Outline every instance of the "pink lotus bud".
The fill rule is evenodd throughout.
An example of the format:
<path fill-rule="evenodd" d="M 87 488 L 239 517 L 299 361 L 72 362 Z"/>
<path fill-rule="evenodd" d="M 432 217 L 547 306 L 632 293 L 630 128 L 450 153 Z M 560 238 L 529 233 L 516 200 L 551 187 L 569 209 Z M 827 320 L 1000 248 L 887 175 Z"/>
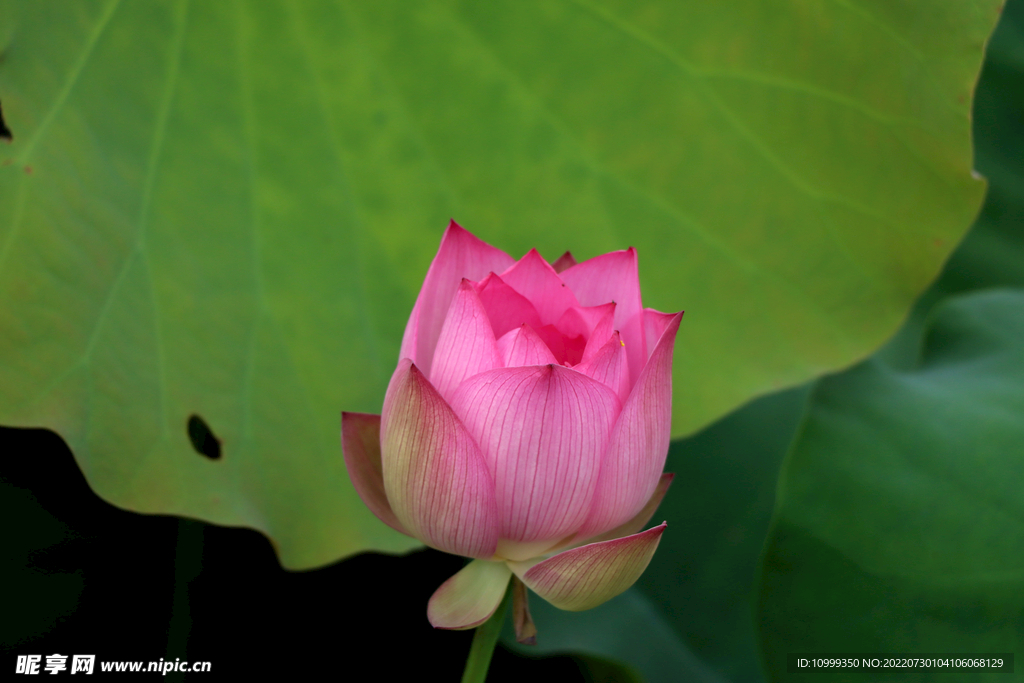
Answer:
<path fill-rule="evenodd" d="M 428 604 L 428 618 L 438 628 L 470 628 L 484 622 L 498 607 L 512 573 L 553 605 L 568 610 L 590 609 L 627 589 L 647 567 L 666 524 L 641 532 L 667 490 L 672 477 L 662 473 L 670 441 L 672 349 L 682 313 L 666 314 L 642 307 L 635 249 L 609 253 L 578 264 L 568 253 L 550 265 L 534 249 L 517 261 L 451 222 L 428 272 L 405 331 L 398 365 L 388 387 L 381 416 L 343 413 L 342 446 L 350 477 L 363 501 L 384 523 L 435 548 L 476 559 L 440 587 Z"/>

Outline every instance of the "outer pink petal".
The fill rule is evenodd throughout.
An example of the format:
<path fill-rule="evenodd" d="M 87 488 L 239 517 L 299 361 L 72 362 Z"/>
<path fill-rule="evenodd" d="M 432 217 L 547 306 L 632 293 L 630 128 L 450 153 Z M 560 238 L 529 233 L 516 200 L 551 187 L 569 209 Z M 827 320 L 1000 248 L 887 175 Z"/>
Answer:
<path fill-rule="evenodd" d="M 496 550 L 498 538 L 498 512 L 495 502 L 493 481 L 478 447 L 450 407 L 409 359 L 402 359 L 392 378 L 385 397 L 381 425 L 383 479 L 386 493 L 396 517 L 411 534 L 432 547 L 462 556 L 490 558 Z"/>
<path fill-rule="evenodd" d="M 475 627 L 489 619 L 503 600 L 512 573 L 504 562 L 493 562 L 475 559 L 450 578 L 437 589 L 428 602 L 427 615 L 431 625 L 436 628 L 461 630 Z"/>
<path fill-rule="evenodd" d="M 543 340 L 538 335 L 536 331 L 527 324 L 523 324 L 518 328 L 511 331 L 498 340 L 497 347 L 505 367 L 517 367 L 521 366 L 557 364 L 557 360 Z"/>
<path fill-rule="evenodd" d="M 626 250 L 604 254 L 569 268 L 560 274 L 561 278 L 572 290 L 579 302 L 585 306 L 595 306 L 612 301 L 616 303 L 614 326 L 620 332 L 625 343 L 631 387 L 635 383 L 646 361 L 646 346 L 636 251 L 631 247 Z"/>
<path fill-rule="evenodd" d="M 663 473 L 653 494 L 643 508 L 632 519 L 613 529 L 590 539 L 580 539 L 580 543 L 597 543 L 633 535 L 642 530 L 654 515 L 665 496 L 674 478 L 674 473 Z"/>
<path fill-rule="evenodd" d="M 616 423 L 601 466 L 601 475 L 588 519 L 579 532 L 579 538 L 593 536 L 618 526 L 636 515 L 650 498 L 656 487 L 663 469 L 670 442 L 672 383 L 672 355 L 675 339 L 682 313 L 678 313 L 664 332 L 640 377 L 631 392 Z"/>
<path fill-rule="evenodd" d="M 651 308 L 645 308 L 643 312 L 644 323 L 647 346 L 646 354 L 648 358 L 653 352 L 655 347 L 667 328 L 671 325 L 678 313 L 663 313 Z"/>
<path fill-rule="evenodd" d="M 605 450 L 609 432 L 619 410 L 619 400 L 609 388 L 575 371 L 552 364 L 495 370 L 470 378 L 459 387 L 453 400 L 453 407 L 479 444 L 496 484 L 496 496 L 501 522 L 500 535 L 503 540 L 519 542 L 550 541 L 552 545 L 579 529 L 586 516 L 597 480 L 601 454 Z"/>
<path fill-rule="evenodd" d="M 576 265 L 577 261 L 573 256 L 570 251 L 566 251 L 563 255 L 559 257 L 556 261 L 552 263 L 552 267 L 558 274 L 570 267 Z"/>
<path fill-rule="evenodd" d="M 475 281 L 482 280 L 489 272 L 501 272 L 514 263 L 514 259 L 504 252 L 487 244 L 451 221 L 442 239 L 438 252 L 430 266 L 405 330 L 399 358 L 411 358 L 424 373 L 429 376 L 435 346 L 452 299 L 463 278 Z"/>
<path fill-rule="evenodd" d="M 603 384 L 616 392 L 621 402 L 625 403 L 629 395 L 628 374 L 623 343 L 616 331 L 598 353 L 577 365 L 573 369 Z"/>
<path fill-rule="evenodd" d="M 450 399 L 456 388 L 466 378 L 497 367 L 503 367 L 492 328 L 473 283 L 464 279 L 453 299 L 439 337 L 430 374 L 430 382 L 446 400 Z"/>
<path fill-rule="evenodd" d="M 661 536 L 667 525 L 663 523 L 647 531 L 623 538 L 583 546 L 565 551 L 539 563 L 525 562 L 509 562 L 510 569 L 533 591 L 558 608 L 570 611 L 580 611 L 593 608 L 622 593 L 634 583 L 647 567 L 660 541 Z"/>
<path fill-rule="evenodd" d="M 410 535 L 396 517 L 386 497 L 382 473 L 380 435 L 380 427 L 381 419 L 379 415 L 343 412 L 341 437 L 344 460 L 351 481 L 359 496 L 372 513 L 387 525 L 404 534 Z"/>
<path fill-rule="evenodd" d="M 556 324 L 567 309 L 579 306 L 576 297 L 550 265 L 535 250 L 531 250 L 521 259 L 501 274 L 502 280 L 530 301 L 539 313 L 543 324 Z"/>
<path fill-rule="evenodd" d="M 477 285 L 477 291 L 490 320 L 495 337 L 498 338 L 525 323 L 536 329 L 542 325 L 540 317 L 532 303 L 506 283 L 497 274 L 491 273 Z"/>

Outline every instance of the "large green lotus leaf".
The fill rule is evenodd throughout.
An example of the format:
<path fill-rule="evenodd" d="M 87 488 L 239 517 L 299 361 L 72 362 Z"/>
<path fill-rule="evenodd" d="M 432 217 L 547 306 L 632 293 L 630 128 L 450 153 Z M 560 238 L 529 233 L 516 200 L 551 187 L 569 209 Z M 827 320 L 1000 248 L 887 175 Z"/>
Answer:
<path fill-rule="evenodd" d="M 766 666 L 773 680 L 786 680 L 787 652 L 1019 652 L 1024 641 L 1024 573 L 1024 495 L 1020 487 L 1024 460 L 1024 289 L 1001 289 L 955 297 L 937 307 L 926 330 L 918 365 L 910 370 L 897 370 L 877 359 L 817 384 L 805 421 L 784 466 L 779 485 L 776 518 L 763 561 L 759 616 Z M 906 680 L 946 680 L 948 673 L 920 672 Z M 853 680 L 878 673 L 848 674 Z"/>
<path fill-rule="evenodd" d="M 1007 4 L 1004 14 L 988 48 L 977 90 L 973 114 L 977 167 L 989 180 L 989 189 L 976 225 L 951 257 L 936 287 L 940 292 L 948 293 L 983 287 L 1004 286 L 1024 287 L 1024 232 L 1020 229 L 1024 216 L 1024 121 L 1019 114 L 1024 108 L 1024 3 L 1014 0 Z"/>
<path fill-rule="evenodd" d="M 930 2 L 540 2 L 74 2 L 8 0 L 0 5 L 0 100 L 13 140 L 0 157 L 0 423 L 53 427 L 68 441 L 95 491 L 120 506 L 258 527 L 273 538 L 287 567 L 310 567 L 366 547 L 398 550 L 410 544 L 366 513 L 347 481 L 338 448 L 339 410 L 378 411 L 408 311 L 449 216 L 516 256 L 534 245 L 550 258 L 570 247 L 580 259 L 632 244 L 639 249 L 646 303 L 664 310 L 688 309 L 678 348 L 674 432 L 688 434 L 751 397 L 862 358 L 892 332 L 970 224 L 984 185 L 971 175 L 969 111 L 984 44 L 997 16 L 1000 0 Z M 185 427 L 193 413 L 210 425 L 224 457 L 213 462 L 193 452 Z"/>
<path fill-rule="evenodd" d="M 893 339 L 883 350 L 882 357 L 887 363 L 909 368 L 917 359 L 921 333 L 929 312 L 937 302 L 950 295 L 990 287 L 1024 287 L 1024 182 L 1024 121 L 1019 114 L 1024 108 L 1024 2 L 1013 0 L 1006 5 L 1002 18 L 989 44 L 976 92 L 973 121 L 977 168 L 989 181 L 988 191 L 977 222 L 951 256 L 939 278 L 918 301 L 908 320 Z"/>

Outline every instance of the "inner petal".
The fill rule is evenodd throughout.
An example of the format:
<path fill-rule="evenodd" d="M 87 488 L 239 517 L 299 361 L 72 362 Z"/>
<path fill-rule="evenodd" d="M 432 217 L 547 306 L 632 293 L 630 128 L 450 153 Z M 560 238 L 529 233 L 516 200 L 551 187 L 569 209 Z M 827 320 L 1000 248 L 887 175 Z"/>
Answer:
<path fill-rule="evenodd" d="M 554 270 L 535 250 L 531 250 L 521 259 L 501 274 L 501 279 L 533 304 L 540 316 L 542 324 L 555 324 L 567 309 L 579 307 L 575 295 Z"/>
<path fill-rule="evenodd" d="M 508 332 L 526 324 L 535 329 L 541 326 L 540 317 L 536 309 L 527 298 L 515 290 L 494 273 L 490 274 L 476 285 L 477 292 L 489 319 L 496 338 L 500 338 Z"/>
<path fill-rule="evenodd" d="M 545 325 L 536 330 L 537 334 L 544 342 L 561 365 L 571 367 L 581 362 L 586 345 L 586 340 L 581 336 L 570 337 L 553 325 Z"/>
<path fill-rule="evenodd" d="M 524 324 L 518 328 L 510 331 L 501 337 L 497 343 L 498 352 L 504 363 L 505 367 L 515 367 L 531 365 L 546 365 L 552 363 L 562 364 L 561 361 L 556 358 L 533 328 L 526 324 Z"/>

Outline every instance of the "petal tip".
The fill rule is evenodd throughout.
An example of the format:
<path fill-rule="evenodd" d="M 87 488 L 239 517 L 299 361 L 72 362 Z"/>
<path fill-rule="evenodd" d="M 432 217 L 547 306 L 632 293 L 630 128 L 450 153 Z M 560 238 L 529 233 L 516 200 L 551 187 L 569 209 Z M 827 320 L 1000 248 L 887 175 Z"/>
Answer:
<path fill-rule="evenodd" d="M 565 551 L 536 564 L 512 565 L 513 570 L 527 586 L 554 606 L 567 611 L 581 611 L 593 608 L 620 594 L 633 585 L 646 568 L 658 546 L 667 522 L 655 527 L 624 538 L 594 543 Z"/>

